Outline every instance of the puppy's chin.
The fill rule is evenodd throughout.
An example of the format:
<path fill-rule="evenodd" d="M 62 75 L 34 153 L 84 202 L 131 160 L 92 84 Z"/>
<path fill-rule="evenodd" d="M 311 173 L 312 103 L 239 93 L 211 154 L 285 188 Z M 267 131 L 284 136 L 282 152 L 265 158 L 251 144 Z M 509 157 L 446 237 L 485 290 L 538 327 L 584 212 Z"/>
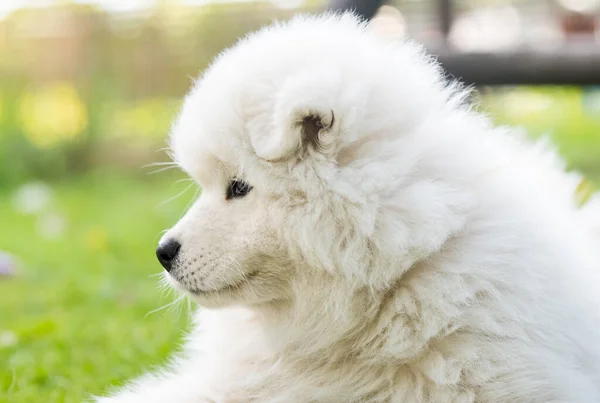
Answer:
<path fill-rule="evenodd" d="M 243 278 L 231 279 L 230 283 L 218 289 L 199 290 L 182 283 L 166 272 L 163 272 L 167 281 L 174 289 L 189 296 L 200 305 L 207 308 L 222 308 L 235 305 L 256 306 L 260 305 L 285 304 L 291 299 L 291 294 L 289 290 L 289 281 L 277 281 L 270 275 L 261 271 L 247 273 Z"/>
<path fill-rule="evenodd" d="M 261 281 L 257 278 L 258 273 L 250 273 L 242 278 L 236 280 L 232 279 L 230 283 L 224 285 L 217 289 L 207 289 L 205 290 L 197 289 L 187 286 L 165 271 L 164 275 L 169 285 L 179 292 L 189 295 L 194 300 L 201 305 L 210 308 L 214 308 L 223 307 L 235 304 L 251 304 L 257 301 L 252 301 L 250 297 L 257 294 L 253 290 L 253 283 Z"/>
<path fill-rule="evenodd" d="M 182 284 L 176 280 L 165 270 L 163 270 L 163 276 L 165 280 L 171 287 L 177 291 L 182 293 L 186 293 L 187 291 L 186 287 Z"/>

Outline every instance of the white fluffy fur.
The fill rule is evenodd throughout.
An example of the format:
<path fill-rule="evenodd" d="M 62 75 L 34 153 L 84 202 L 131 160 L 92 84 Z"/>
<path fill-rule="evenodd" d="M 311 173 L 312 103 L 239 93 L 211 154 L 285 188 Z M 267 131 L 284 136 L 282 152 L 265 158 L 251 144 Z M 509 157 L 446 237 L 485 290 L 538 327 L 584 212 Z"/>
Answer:
<path fill-rule="evenodd" d="M 416 45 L 385 40 L 350 14 L 299 18 L 261 30 L 220 55 L 191 91 L 173 130 L 172 145 L 177 163 L 203 186 L 203 194 L 187 214 L 165 237 L 182 242 L 181 256 L 168 278 L 176 287 L 191 294 L 202 306 L 185 350 L 168 371 L 139 379 L 112 397 L 96 400 L 103 403 L 176 403 L 435 402 L 600 402 L 600 200 L 596 197 L 581 211 L 573 200 L 579 177 L 565 173 L 562 162 L 543 144 L 530 144 L 520 131 L 495 126 L 463 102 L 467 94 L 457 86 L 446 86 L 435 63 Z M 233 176 L 246 180 L 254 188 L 245 198 L 225 200 L 225 190 Z M 322 127 L 314 145 L 302 133 L 302 118 L 308 115 L 320 116 Z"/>

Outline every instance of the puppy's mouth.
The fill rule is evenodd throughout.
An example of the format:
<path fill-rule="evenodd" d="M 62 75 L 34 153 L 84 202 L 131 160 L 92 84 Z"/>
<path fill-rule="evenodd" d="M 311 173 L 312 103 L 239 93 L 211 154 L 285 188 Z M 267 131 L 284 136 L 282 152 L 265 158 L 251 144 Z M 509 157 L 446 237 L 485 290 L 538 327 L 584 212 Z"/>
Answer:
<path fill-rule="evenodd" d="M 220 293 L 225 292 L 233 292 L 238 291 L 258 276 L 260 270 L 256 270 L 246 274 L 237 281 L 234 282 L 219 288 L 211 289 L 188 289 L 189 292 L 195 295 L 203 295 Z"/>

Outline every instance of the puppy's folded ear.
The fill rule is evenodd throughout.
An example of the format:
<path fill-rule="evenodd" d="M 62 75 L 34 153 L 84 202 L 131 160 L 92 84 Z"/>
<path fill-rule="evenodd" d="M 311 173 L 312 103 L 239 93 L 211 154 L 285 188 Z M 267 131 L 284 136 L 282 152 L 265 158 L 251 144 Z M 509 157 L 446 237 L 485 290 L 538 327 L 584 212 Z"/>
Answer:
<path fill-rule="evenodd" d="M 325 73 L 321 70 L 303 74 L 287 79 L 275 97 L 272 121 L 273 125 L 271 133 L 251 133 L 251 141 L 256 153 L 260 158 L 272 162 L 282 161 L 295 157 L 300 157 L 306 153 L 314 151 L 322 153 L 328 153 L 334 145 L 336 137 L 336 128 L 339 121 L 336 110 L 336 99 L 339 93 L 339 78 L 335 79 L 330 72 Z"/>

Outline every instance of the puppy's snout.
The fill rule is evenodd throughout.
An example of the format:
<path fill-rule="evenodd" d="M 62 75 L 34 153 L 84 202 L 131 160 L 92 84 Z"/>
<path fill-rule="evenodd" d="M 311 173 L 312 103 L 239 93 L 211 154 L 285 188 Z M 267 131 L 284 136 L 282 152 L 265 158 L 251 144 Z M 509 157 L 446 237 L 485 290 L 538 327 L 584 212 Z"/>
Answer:
<path fill-rule="evenodd" d="M 169 239 L 162 243 L 157 247 L 156 252 L 157 257 L 162 266 L 169 272 L 172 268 L 174 262 L 181 247 L 180 243 L 173 239 Z"/>

